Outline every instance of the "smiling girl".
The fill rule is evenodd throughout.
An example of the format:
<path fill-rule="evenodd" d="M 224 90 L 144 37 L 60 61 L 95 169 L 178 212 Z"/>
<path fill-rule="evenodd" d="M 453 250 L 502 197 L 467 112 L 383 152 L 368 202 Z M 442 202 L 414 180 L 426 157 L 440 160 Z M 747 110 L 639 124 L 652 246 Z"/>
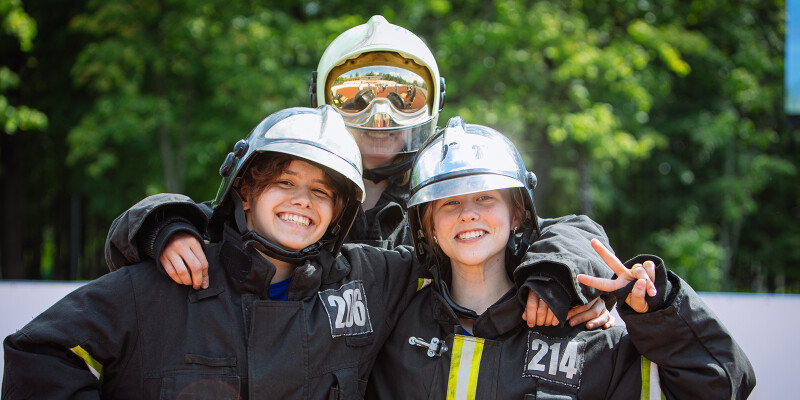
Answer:
<path fill-rule="evenodd" d="M 724 327 L 686 283 L 666 269 L 658 256 L 640 256 L 624 264 L 595 237 L 606 237 L 601 227 L 584 216 L 568 216 L 553 220 L 537 219 L 532 195 L 537 179 L 526 170 L 518 151 L 505 136 L 488 127 L 467 124 L 457 116 L 421 147 L 412 169 L 409 221 L 418 259 L 427 265 L 434 282 L 414 297 L 381 352 L 370 379 L 367 398 L 380 399 L 662 399 L 701 398 L 712 392 L 714 398 L 746 398 L 756 382 L 750 362 Z M 547 303 L 557 321 L 567 321 L 569 307 L 597 296 L 596 288 L 611 292 L 618 302 L 619 313 L 628 326 L 588 331 L 585 326 L 560 323 L 531 327 L 517 323 L 523 307 L 518 297 Z M 618 278 L 609 280 L 612 270 Z"/>

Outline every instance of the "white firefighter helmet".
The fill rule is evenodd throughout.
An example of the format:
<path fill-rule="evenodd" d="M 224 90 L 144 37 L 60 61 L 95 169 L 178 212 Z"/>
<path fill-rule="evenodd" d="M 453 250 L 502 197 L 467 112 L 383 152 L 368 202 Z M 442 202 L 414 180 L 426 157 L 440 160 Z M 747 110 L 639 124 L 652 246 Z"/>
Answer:
<path fill-rule="evenodd" d="M 402 27 L 389 23 L 383 16 L 375 15 L 365 24 L 351 28 L 335 38 L 322 55 L 310 87 L 312 106 L 318 102 L 332 105 L 340 111 L 347 127 L 356 139 L 363 155 L 389 155 L 413 153 L 435 129 L 438 116 L 443 104 L 445 88 L 432 52 L 418 36 Z"/>

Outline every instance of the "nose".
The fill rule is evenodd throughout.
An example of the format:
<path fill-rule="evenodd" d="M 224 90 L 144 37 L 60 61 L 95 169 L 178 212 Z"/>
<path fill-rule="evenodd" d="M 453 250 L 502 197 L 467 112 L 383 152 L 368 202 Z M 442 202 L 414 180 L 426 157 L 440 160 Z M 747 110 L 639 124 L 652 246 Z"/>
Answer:
<path fill-rule="evenodd" d="M 467 204 L 463 207 L 461 212 L 459 218 L 461 222 L 467 222 L 476 221 L 479 219 L 479 215 L 472 205 Z"/>
<path fill-rule="evenodd" d="M 294 192 L 291 199 L 291 203 L 300 207 L 301 208 L 311 208 L 311 192 L 310 188 L 302 187 L 298 187 Z"/>

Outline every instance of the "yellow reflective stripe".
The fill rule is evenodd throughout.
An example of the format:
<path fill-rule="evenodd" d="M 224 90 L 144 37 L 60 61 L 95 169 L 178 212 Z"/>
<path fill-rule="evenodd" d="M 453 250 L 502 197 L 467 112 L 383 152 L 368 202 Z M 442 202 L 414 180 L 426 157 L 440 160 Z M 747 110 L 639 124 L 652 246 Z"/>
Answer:
<path fill-rule="evenodd" d="M 645 358 L 641 356 L 641 383 L 642 385 L 640 393 L 640 400 L 648 400 L 650 392 L 650 362 Z"/>
<path fill-rule="evenodd" d="M 468 400 L 473 400 L 475 399 L 477 383 L 479 372 L 480 364 L 484 342 L 484 339 L 478 339 L 475 343 L 473 354 L 472 361 L 470 368 L 470 376 L 468 388 Z"/>
<path fill-rule="evenodd" d="M 456 389 L 456 384 L 458 376 L 458 367 L 460 362 L 463 344 L 463 337 L 456 335 L 454 339 L 448 383 L 447 396 L 447 400 L 455 399 Z"/>
<path fill-rule="evenodd" d="M 447 400 L 474 400 L 475 398 L 481 358 L 484 344 L 484 339 L 459 335 L 455 335 L 448 382 L 447 395 Z"/>
<path fill-rule="evenodd" d="M 103 378 L 103 365 L 92 357 L 87 351 L 80 346 L 76 346 L 70 349 L 70 350 L 84 361 L 92 374 L 100 381 L 102 382 Z"/>
<path fill-rule="evenodd" d="M 419 291 L 430 284 L 432 281 L 432 279 L 424 278 L 419 278 L 418 281 L 417 290 L 415 291 Z"/>
<path fill-rule="evenodd" d="M 656 399 L 666 399 L 660 388 L 660 383 L 658 369 L 658 365 L 649 360 L 644 357 L 641 357 L 641 370 L 642 378 L 641 376 L 642 385 L 640 398 L 643 400 Z"/>

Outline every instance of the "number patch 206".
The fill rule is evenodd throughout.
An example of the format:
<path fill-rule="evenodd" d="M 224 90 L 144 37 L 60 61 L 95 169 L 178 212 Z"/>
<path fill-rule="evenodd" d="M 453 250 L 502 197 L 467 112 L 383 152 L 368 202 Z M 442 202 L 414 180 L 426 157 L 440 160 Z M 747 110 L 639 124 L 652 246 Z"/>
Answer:
<path fill-rule="evenodd" d="M 338 289 L 330 289 L 318 293 L 328 315 L 331 328 L 332 337 L 364 334 L 372 332 L 372 330 L 367 303 L 366 295 L 361 281 L 354 281 L 343 285 Z"/>
<path fill-rule="evenodd" d="M 526 356 L 526 362 L 523 376 L 532 377 L 537 377 L 567 384 L 579 388 L 583 364 L 585 341 L 574 341 L 567 338 L 552 338 L 544 336 L 536 332 L 530 331 L 528 338 L 528 348 Z"/>

